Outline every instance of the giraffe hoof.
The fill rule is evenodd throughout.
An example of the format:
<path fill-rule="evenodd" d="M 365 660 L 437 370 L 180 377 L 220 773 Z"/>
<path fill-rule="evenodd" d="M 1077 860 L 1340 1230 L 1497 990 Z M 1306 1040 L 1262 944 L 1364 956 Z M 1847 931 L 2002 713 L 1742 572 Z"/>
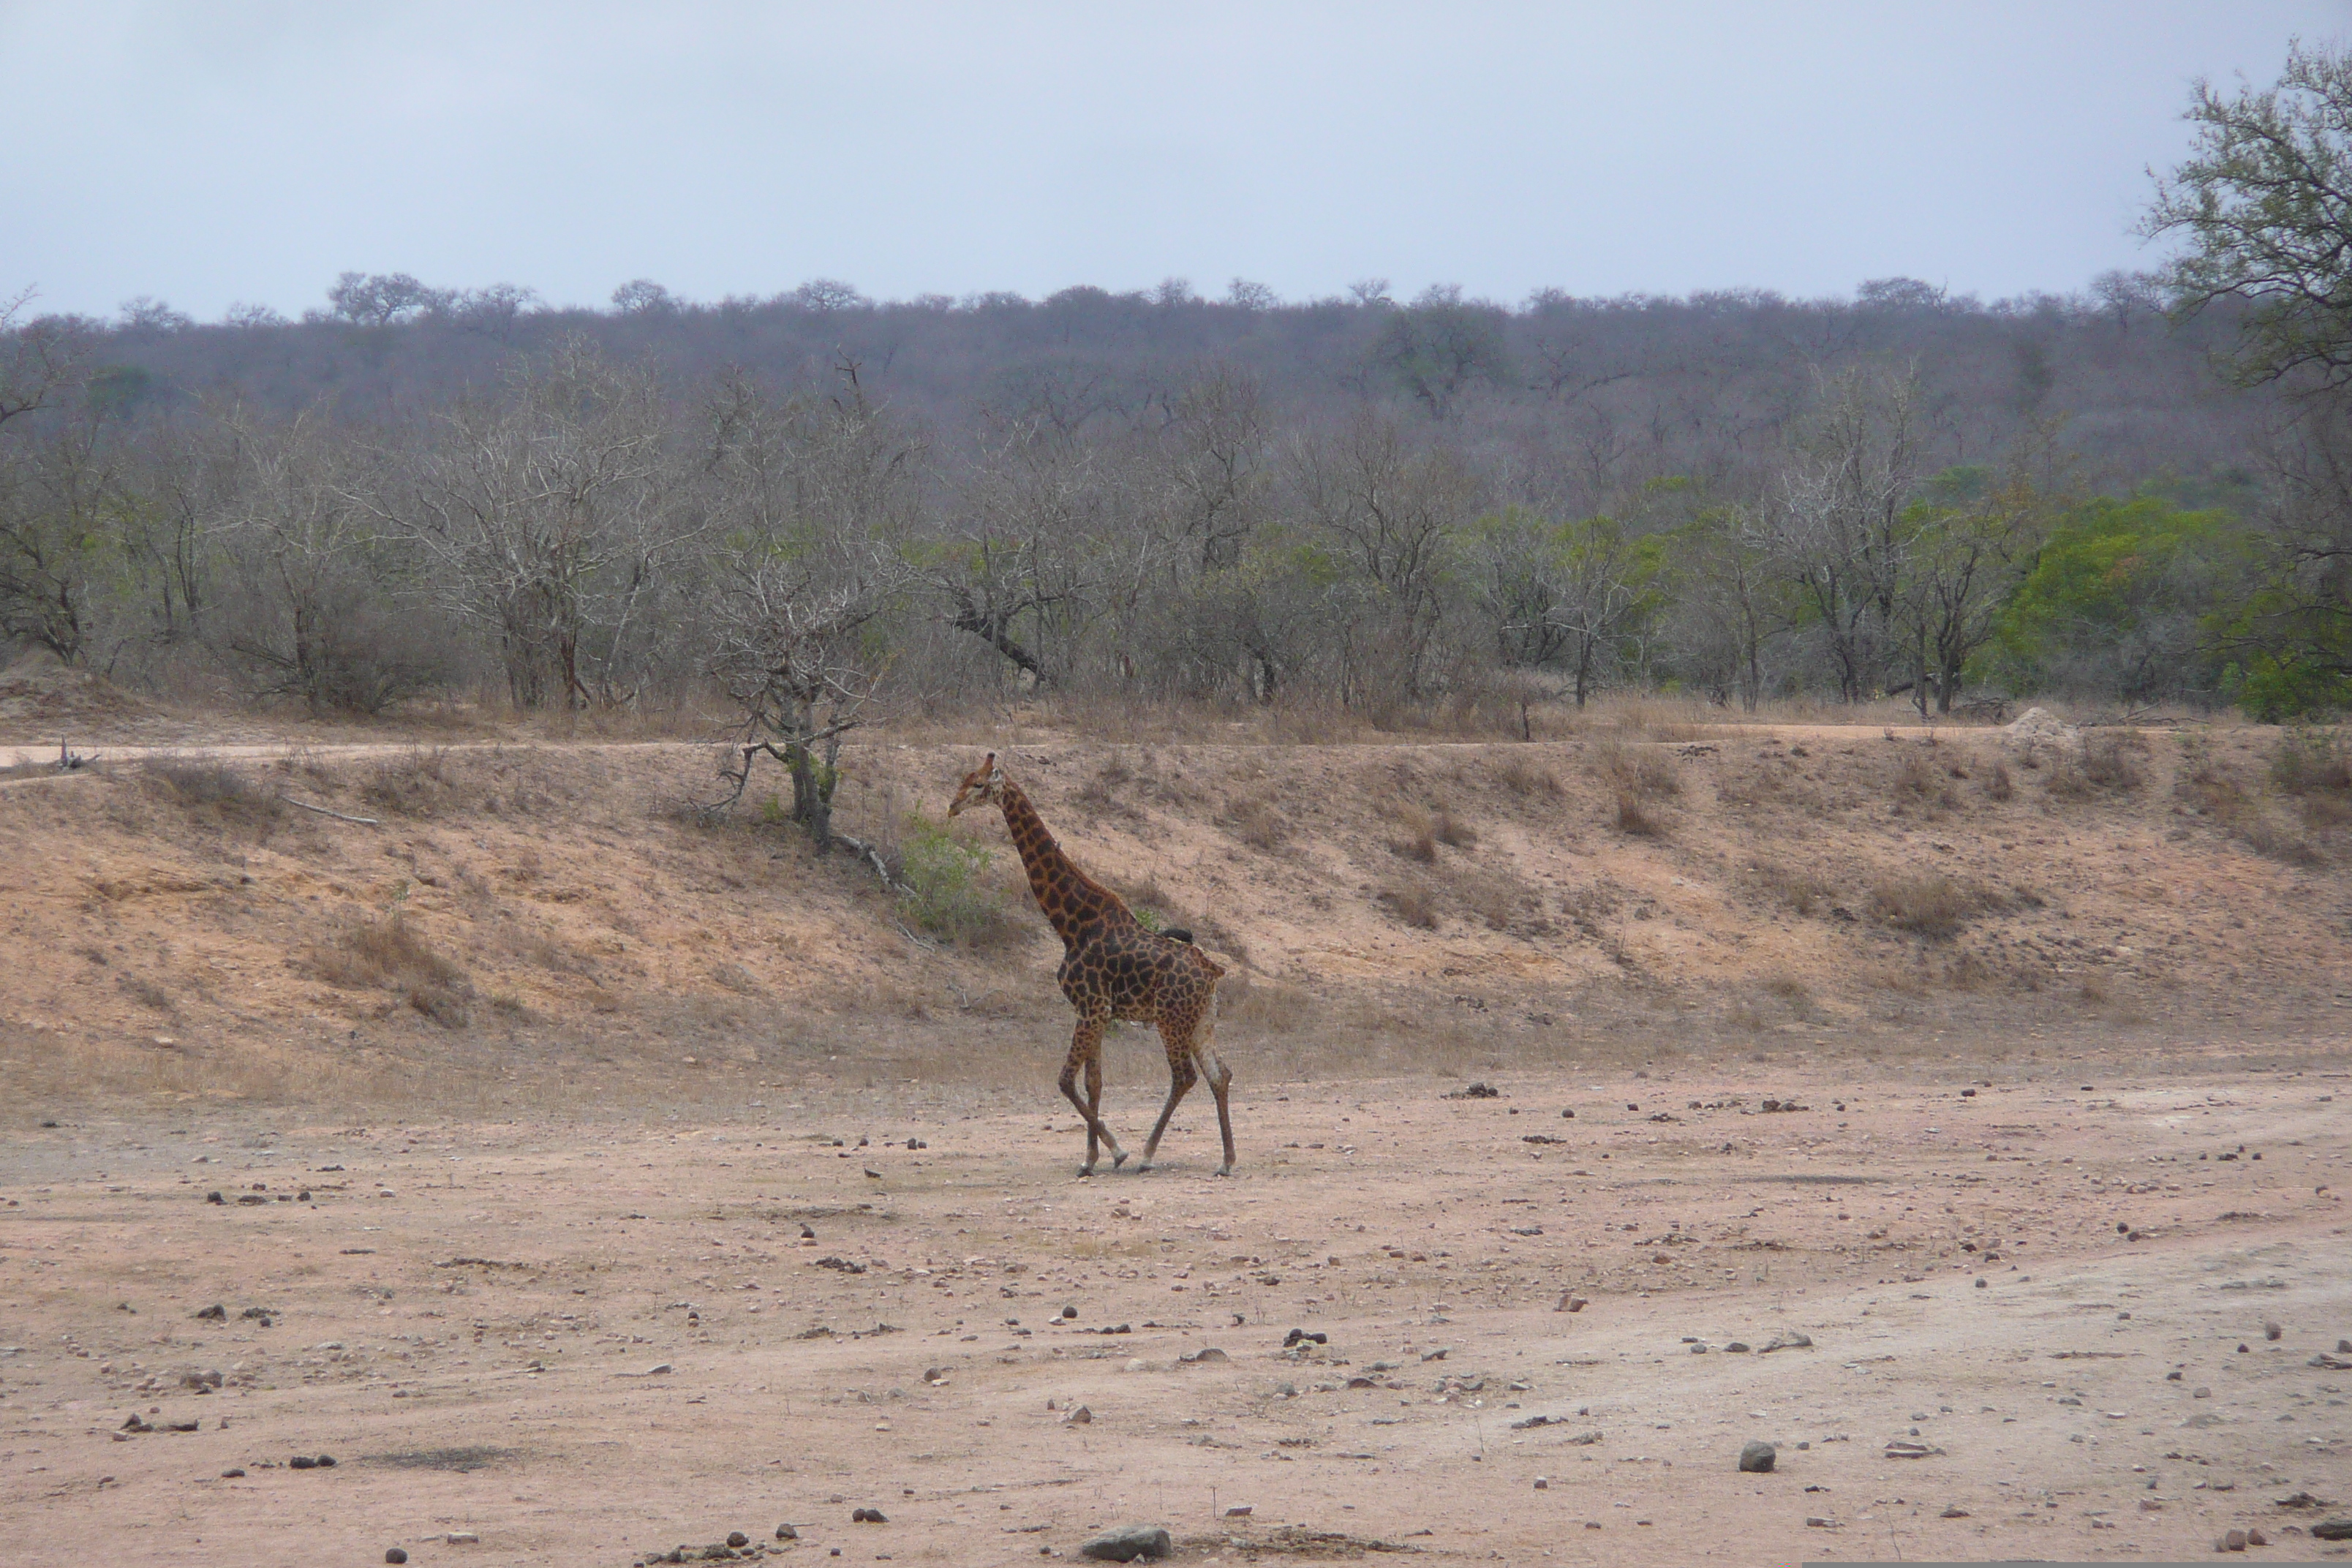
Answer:
<path fill-rule="evenodd" d="M 1080 1167 L 1076 1173 L 1077 1176 L 1081 1178 L 1090 1178 L 1095 1173 L 1095 1167 L 1090 1163 Z"/>
<path fill-rule="evenodd" d="M 1149 1173 L 1155 1167 L 1148 1161 L 1139 1162 L 1136 1173 L 1139 1174 Z"/>
<path fill-rule="evenodd" d="M 1223 1165 L 1216 1171 L 1215 1175 L 1220 1178 L 1228 1177 L 1232 1174 L 1232 1165 Z"/>
<path fill-rule="evenodd" d="M 1113 1159 L 1113 1167 L 1114 1171 L 1118 1170 L 1124 1163 L 1129 1156 L 1126 1152 L 1121 1152 L 1115 1155 Z"/>

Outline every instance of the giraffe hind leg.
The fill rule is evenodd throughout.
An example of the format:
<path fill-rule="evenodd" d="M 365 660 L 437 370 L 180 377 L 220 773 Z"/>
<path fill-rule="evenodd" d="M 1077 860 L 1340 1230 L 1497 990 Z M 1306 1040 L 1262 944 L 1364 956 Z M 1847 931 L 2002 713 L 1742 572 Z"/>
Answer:
<path fill-rule="evenodd" d="M 1223 1146 L 1223 1163 L 1216 1174 L 1222 1177 L 1231 1175 L 1235 1161 L 1235 1148 L 1229 1110 L 1228 1091 L 1233 1077 L 1231 1069 L 1217 1054 L 1213 1046 L 1214 1009 L 1203 1022 L 1194 1047 L 1216 1104 Z"/>
<path fill-rule="evenodd" d="M 1193 1061 L 1192 1030 L 1163 1019 L 1160 1027 L 1168 1058 L 1171 1079 L 1169 1095 L 1139 1163 L 1139 1173 L 1151 1170 L 1159 1143 L 1177 1107 L 1199 1078 Z"/>

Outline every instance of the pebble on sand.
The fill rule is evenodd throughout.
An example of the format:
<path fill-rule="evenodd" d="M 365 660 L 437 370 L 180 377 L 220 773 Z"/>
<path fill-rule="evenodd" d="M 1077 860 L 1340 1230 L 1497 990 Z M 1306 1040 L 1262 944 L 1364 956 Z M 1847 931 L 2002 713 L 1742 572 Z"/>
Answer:
<path fill-rule="evenodd" d="M 1760 1440 L 1750 1440 L 1742 1447 L 1738 1462 L 1738 1468 L 1740 1472 L 1759 1473 L 1769 1473 L 1774 1470 L 1777 1456 L 1776 1445 Z"/>
<path fill-rule="evenodd" d="M 393 1547 L 385 1552 L 383 1561 L 387 1563 L 396 1565 L 405 1563 L 409 1557 L 404 1548 Z"/>
<path fill-rule="evenodd" d="M 1144 1559 L 1160 1559 L 1170 1555 L 1172 1548 L 1169 1531 L 1160 1526 L 1130 1525 L 1109 1531 L 1086 1542 L 1080 1549 L 1080 1554 L 1087 1559 L 1126 1563 Z"/>

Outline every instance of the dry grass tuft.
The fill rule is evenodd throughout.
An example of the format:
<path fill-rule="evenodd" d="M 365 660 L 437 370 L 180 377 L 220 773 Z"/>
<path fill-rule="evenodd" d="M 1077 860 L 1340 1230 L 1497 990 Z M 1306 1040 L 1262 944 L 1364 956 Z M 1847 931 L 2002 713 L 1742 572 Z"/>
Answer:
<path fill-rule="evenodd" d="M 1774 861 L 1759 860 L 1753 863 L 1752 870 L 1760 886 L 1784 902 L 1796 914 L 1806 917 L 1834 901 L 1836 888 L 1816 873 Z"/>
<path fill-rule="evenodd" d="M 2007 802 L 2012 798 L 2014 792 L 2013 783 L 2005 761 L 1996 760 L 1986 776 L 1984 789 L 1988 798 L 1997 803 Z"/>
<path fill-rule="evenodd" d="M 239 827 L 266 834 L 289 813 L 276 792 L 239 769 L 211 762 L 163 762 L 151 763 L 142 771 L 152 791 L 185 812 L 190 818 L 219 828 Z"/>
<path fill-rule="evenodd" d="M 419 818 L 446 814 L 459 805 L 457 781 L 449 752 L 440 747 L 410 751 L 381 760 L 367 770 L 357 790 L 361 799 L 368 805 L 386 815 Z"/>
<path fill-rule="evenodd" d="M 1289 836 L 1289 826 L 1268 795 L 1236 796 L 1227 802 L 1224 816 L 1237 836 L 1245 845 L 1268 854 L 1278 852 Z"/>
<path fill-rule="evenodd" d="M 1389 908 L 1404 924 L 1417 929 L 1438 930 L 1439 921 L 1436 900 L 1433 889 L 1419 882 L 1402 882 L 1387 885 L 1378 893 L 1378 900 Z"/>
<path fill-rule="evenodd" d="M 472 986 L 462 967 L 436 952 L 404 915 L 395 914 L 386 920 L 362 923 L 345 929 L 333 943 L 314 948 L 310 955 L 311 971 L 327 983 L 348 989 L 386 989 L 404 992 L 408 1005 L 446 1028 L 461 1028 L 468 1022 Z"/>
<path fill-rule="evenodd" d="M 1557 801 L 1565 797 L 1566 790 L 1558 776 L 1549 768 L 1523 756 L 1514 754 L 1507 756 L 1494 767 L 1489 776 L 1496 785 L 1515 795 L 1537 801 Z"/>
<path fill-rule="evenodd" d="M 1958 808 L 1960 799 L 1952 786 L 1952 775 L 1932 745 L 1906 746 L 1896 766 L 1893 789 L 1897 811 L 1909 807 L 1925 808 L 1930 815 Z"/>
<path fill-rule="evenodd" d="M 1994 901 L 1985 890 L 1970 887 L 1937 871 L 1916 874 L 1893 874 L 1881 878 L 1873 887 L 1873 910 L 1890 925 L 1929 938 L 1948 938 L 1969 918 L 1987 909 Z"/>
<path fill-rule="evenodd" d="M 1666 828 L 1664 820 L 1647 809 L 1641 795 L 1629 789 L 1620 788 L 1615 795 L 1615 823 L 1620 831 L 1634 837 L 1662 837 Z"/>

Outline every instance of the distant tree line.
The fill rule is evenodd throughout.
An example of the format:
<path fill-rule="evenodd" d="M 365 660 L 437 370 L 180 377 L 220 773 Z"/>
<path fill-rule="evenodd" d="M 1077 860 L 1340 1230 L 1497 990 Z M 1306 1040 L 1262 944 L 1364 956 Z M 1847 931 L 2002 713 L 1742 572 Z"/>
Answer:
<path fill-rule="evenodd" d="M 793 767 L 803 816 L 829 801 L 830 747 L 878 692 L 947 703 L 1013 688 L 1231 703 L 1338 702 L 1382 722 L 1441 702 L 1580 701 L 1612 686 L 1685 689 L 1735 706 L 1797 693 L 1855 701 L 1896 692 L 1938 712 L 1982 694 L 2064 693 L 2116 704 L 2237 701 L 2269 718 L 2331 710 L 2352 695 L 2352 220 L 2333 193 L 2352 187 L 2352 75 L 2336 57 L 2300 50 L 2277 89 L 2196 98 L 2197 149 L 2158 192 L 2147 226 L 2185 244 L 2163 272 L 2106 278 L 2084 296 L 1982 302 L 1894 279 L 1831 302 L 1754 293 L 1587 300 L 1545 292 L 1510 309 L 1437 288 L 1400 302 L 1375 279 L 1336 299 L 1288 304 L 1241 279 L 1213 301 L 1176 279 L 1150 291 L 877 302 L 825 279 L 772 299 L 693 303 L 635 279 L 603 311 L 547 309 L 526 289 L 439 289 L 404 275 L 344 275 L 302 321 L 243 308 L 207 326 L 143 299 L 108 321 L 36 314 L 28 296 L 0 314 L 0 638 L 140 684 L 226 683 L 251 698 L 364 713 L 434 690 L 488 691 L 521 710 L 604 708 L 723 689 Z"/>

